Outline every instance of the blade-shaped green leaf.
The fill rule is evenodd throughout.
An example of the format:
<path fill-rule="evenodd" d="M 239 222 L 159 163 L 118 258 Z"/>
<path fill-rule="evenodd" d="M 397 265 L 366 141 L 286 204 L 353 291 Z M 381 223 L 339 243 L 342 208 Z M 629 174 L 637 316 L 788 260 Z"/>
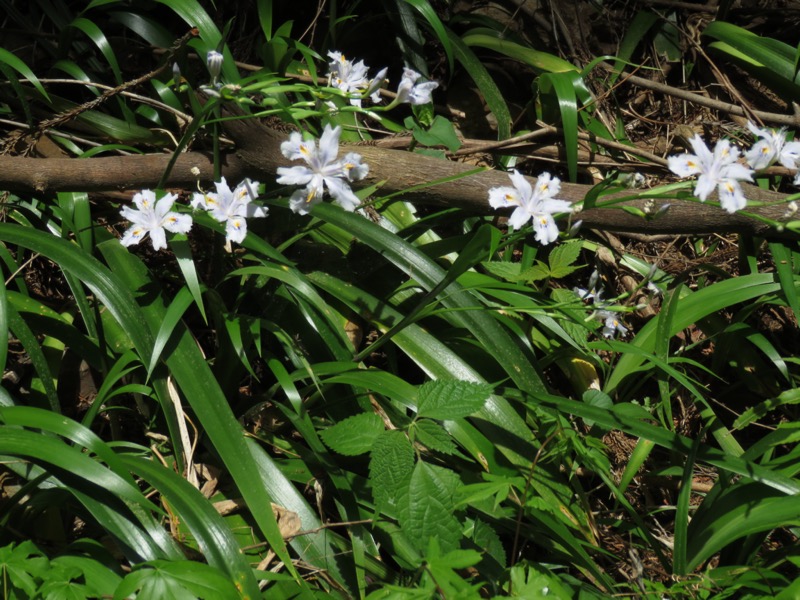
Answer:
<path fill-rule="evenodd" d="M 133 456 L 122 455 L 119 460 L 134 473 L 148 481 L 169 503 L 171 507 L 193 534 L 209 564 L 230 575 L 237 588 L 244 594 L 248 594 L 253 598 L 259 597 L 259 590 L 250 568 L 231 531 L 217 511 L 199 491 L 172 471 L 152 461 Z"/>

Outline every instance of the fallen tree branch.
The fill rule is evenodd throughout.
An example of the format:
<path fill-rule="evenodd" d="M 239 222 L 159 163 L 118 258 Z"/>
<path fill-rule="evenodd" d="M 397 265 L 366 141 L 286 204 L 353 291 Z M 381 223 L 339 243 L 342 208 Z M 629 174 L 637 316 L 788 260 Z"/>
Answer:
<path fill-rule="evenodd" d="M 409 152 L 365 145 L 350 148 L 360 153 L 370 169 L 366 184 L 380 184 L 381 195 L 397 194 L 403 199 L 416 203 L 460 207 L 482 214 L 495 212 L 488 206 L 488 188 L 510 185 L 508 176 L 503 172 Z M 16 192 L 97 191 L 142 189 L 156 186 L 172 157 L 166 154 L 145 155 L 80 159 L 60 158 L 46 159 L 0 156 L 0 188 Z M 739 213 L 731 215 L 716 206 L 674 199 L 658 199 L 650 209 L 655 211 L 666 202 L 672 207 L 659 218 L 648 221 L 624 211 L 622 206 L 633 206 L 645 211 L 649 202 L 645 199 L 632 199 L 611 208 L 596 208 L 578 213 L 574 218 L 583 220 L 584 227 L 651 234 L 693 234 L 731 232 L 796 240 L 796 234 L 788 231 L 778 231 L 757 219 Z M 287 139 L 287 135 L 254 120 L 233 119 L 223 122 L 225 131 L 236 143 L 236 150 L 222 155 L 221 173 L 232 182 L 248 177 L 267 183 L 275 180 L 276 168 L 290 164 L 280 151 L 280 144 Z M 213 163 L 210 156 L 197 152 L 186 152 L 178 157 L 166 181 L 168 186 L 195 190 L 198 181 L 207 186 L 213 179 Z M 763 218 L 780 220 L 786 211 L 785 195 L 745 185 L 747 198 L 756 206 L 749 207 L 750 212 Z M 573 203 L 582 202 L 592 186 L 563 182 L 560 197 Z M 629 191 L 601 197 L 603 202 L 630 197 L 636 192 Z"/>

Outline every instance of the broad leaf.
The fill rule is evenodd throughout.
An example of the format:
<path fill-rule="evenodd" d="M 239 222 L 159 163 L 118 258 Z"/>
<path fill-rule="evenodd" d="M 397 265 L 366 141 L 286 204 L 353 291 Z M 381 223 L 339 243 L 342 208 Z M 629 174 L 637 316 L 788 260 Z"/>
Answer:
<path fill-rule="evenodd" d="M 348 456 L 353 456 L 365 453 L 371 450 L 375 442 L 384 432 L 384 425 L 380 417 L 373 413 L 361 413 L 348 418 L 322 431 L 320 435 L 325 444 L 340 454 Z"/>
<path fill-rule="evenodd" d="M 444 420 L 452 420 L 468 416 L 480 410 L 486 401 L 492 393 L 492 387 L 488 384 L 448 379 L 425 382 L 419 389 L 418 408 L 418 416 Z"/>
<path fill-rule="evenodd" d="M 414 452 L 411 444 L 403 432 L 395 430 L 386 432 L 375 441 L 370 458 L 369 470 L 375 504 L 378 509 L 395 504 L 398 496 L 408 485 L 414 466 Z"/>
<path fill-rule="evenodd" d="M 457 475 L 449 470 L 418 461 L 411 476 L 407 491 L 399 498 L 398 515 L 403 531 L 420 550 L 427 549 L 430 537 L 436 537 L 443 552 L 456 549 L 461 537 L 461 529 L 458 521 L 453 515 L 455 504 L 454 495 L 460 484 Z"/>

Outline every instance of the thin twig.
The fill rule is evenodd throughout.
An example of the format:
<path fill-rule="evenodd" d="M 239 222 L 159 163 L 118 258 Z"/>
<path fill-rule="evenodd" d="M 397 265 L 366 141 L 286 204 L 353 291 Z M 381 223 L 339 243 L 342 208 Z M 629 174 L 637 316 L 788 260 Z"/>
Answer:
<path fill-rule="evenodd" d="M 747 113 L 741 107 L 734 104 L 713 99 L 668 85 L 633 75 L 627 75 L 625 80 L 638 87 L 648 89 L 684 100 L 702 106 L 733 115 L 746 117 Z M 765 122 L 793 127 L 800 127 L 800 117 L 796 115 L 788 115 L 757 110 L 753 110 L 752 114 Z M 600 66 L 610 71 L 614 70 L 614 66 L 601 62 Z"/>
<path fill-rule="evenodd" d="M 582 140 L 590 142 L 607 148 L 621 151 L 636 155 L 651 161 L 662 166 L 667 166 L 667 160 L 655 154 L 637 147 L 624 144 L 614 141 L 590 135 L 583 132 L 578 132 L 577 137 Z M 555 132 L 563 134 L 563 129 L 556 127 L 537 121 L 538 125 L 543 128 L 548 128 L 551 132 Z"/>
<path fill-rule="evenodd" d="M 127 91 L 123 91 L 118 94 L 130 98 L 140 103 L 171 113 L 178 118 L 186 122 L 191 122 L 193 117 L 170 106 L 164 103 L 154 99 Z M 109 91 L 117 90 L 117 87 L 86 80 L 66 79 L 58 79 L 45 78 L 37 80 L 42 84 L 56 84 L 79 85 L 87 87 L 94 87 Z M 30 83 L 30 80 L 20 78 L 20 82 L 26 82 Z M 8 82 L 0 82 L 1 86 Z"/>
<path fill-rule="evenodd" d="M 33 136 L 37 137 L 50 128 L 59 126 L 85 112 L 94 109 L 109 99 L 138 86 L 158 75 L 170 66 L 169 61 L 191 39 L 199 34 L 198 29 L 193 29 L 177 40 L 166 53 L 161 65 L 147 73 L 113 88 L 107 89 L 98 97 L 61 113 L 49 119 L 40 122 L 33 132 Z"/>

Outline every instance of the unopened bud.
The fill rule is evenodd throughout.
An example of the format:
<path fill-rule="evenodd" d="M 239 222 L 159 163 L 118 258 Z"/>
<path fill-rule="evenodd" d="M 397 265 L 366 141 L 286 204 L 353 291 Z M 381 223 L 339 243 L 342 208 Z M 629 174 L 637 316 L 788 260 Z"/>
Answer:
<path fill-rule="evenodd" d="M 588 283 L 588 289 L 593 291 L 596 287 L 599 280 L 599 274 L 597 270 L 595 268 L 591 274 Z"/>
<path fill-rule="evenodd" d="M 223 61 L 223 55 L 215 50 L 210 50 L 207 55 L 207 66 L 209 70 L 212 85 L 216 85 L 219 79 L 221 72 Z"/>
<path fill-rule="evenodd" d="M 671 206 L 671 204 L 670 203 L 666 203 L 661 205 L 654 216 L 654 218 L 664 215 L 668 211 Z"/>
<path fill-rule="evenodd" d="M 569 237 L 573 237 L 573 236 L 577 235 L 578 232 L 582 225 L 582 220 L 578 220 L 574 222 L 570 228 L 568 233 Z"/>
<path fill-rule="evenodd" d="M 177 62 L 176 61 L 173 65 L 172 69 L 173 73 L 173 80 L 176 85 L 180 82 L 181 78 L 181 73 L 180 68 Z"/>

